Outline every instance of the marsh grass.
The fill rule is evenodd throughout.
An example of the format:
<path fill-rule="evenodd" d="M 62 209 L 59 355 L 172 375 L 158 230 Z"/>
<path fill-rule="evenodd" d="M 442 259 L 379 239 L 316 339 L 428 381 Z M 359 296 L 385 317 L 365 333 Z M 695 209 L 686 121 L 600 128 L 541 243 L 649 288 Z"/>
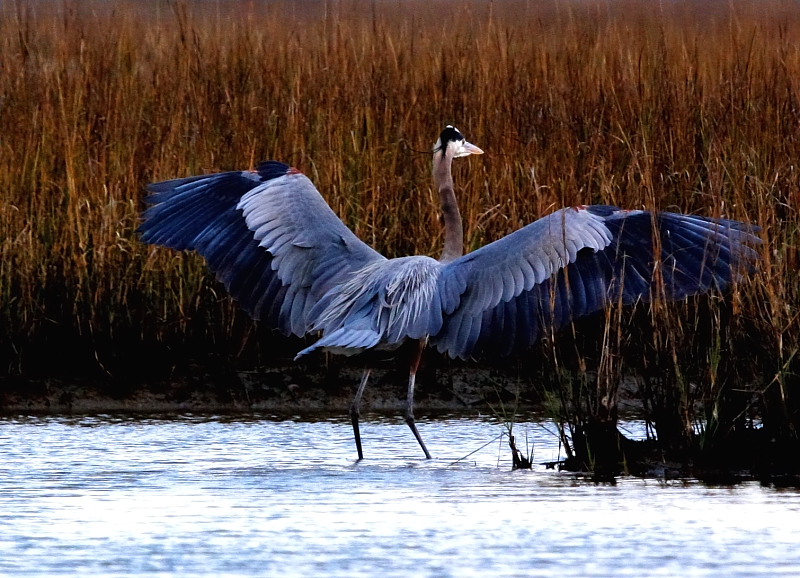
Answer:
<path fill-rule="evenodd" d="M 436 256 L 442 241 L 427 152 L 443 124 L 453 123 L 488 153 L 455 167 L 469 249 L 475 249 L 561 206 L 595 202 L 721 216 L 760 224 L 764 240 L 761 268 L 726 295 L 608 312 L 542 343 L 520 367 L 557 390 L 565 420 L 585 420 L 614 415 L 619 376 L 632 371 L 639 375 L 647 411 L 664 437 L 682 439 L 726 413 L 739 421 L 768 407 L 775 426 L 793 432 L 798 423 L 798 225 L 800 137 L 800 11 L 794 1 L 715 2 L 580 1 L 572 2 L 479 1 L 339 2 L 65 2 L 3 2 L 0 18 L 0 371 L 10 375 L 42 371 L 96 371 L 113 375 L 170 367 L 181 356 L 212 354 L 227 363 L 268 363 L 281 354 L 280 343 L 237 311 L 197 257 L 141 245 L 135 234 L 147 182 L 211 171 L 246 168 L 267 157 L 285 160 L 307 173 L 348 226 L 388 257 L 418 252 Z M 708 417 L 693 411 L 703 401 Z"/>

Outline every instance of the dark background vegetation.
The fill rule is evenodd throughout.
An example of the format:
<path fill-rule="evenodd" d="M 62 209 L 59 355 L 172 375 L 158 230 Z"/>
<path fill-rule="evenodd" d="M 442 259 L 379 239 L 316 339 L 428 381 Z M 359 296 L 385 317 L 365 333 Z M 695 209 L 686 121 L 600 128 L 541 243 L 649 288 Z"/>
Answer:
<path fill-rule="evenodd" d="M 142 245 L 135 234 L 147 182 L 212 171 L 247 168 L 266 158 L 285 160 L 308 174 L 346 224 L 385 255 L 438 254 L 442 238 L 428 152 L 443 125 L 453 123 L 486 152 L 454 167 L 471 250 L 564 205 L 599 203 L 727 217 L 760 224 L 764 241 L 760 269 L 728 294 L 607 311 L 580 323 L 503 366 L 519 379 L 522 400 L 543 402 L 568 425 L 615 419 L 620 378 L 633 374 L 647 416 L 667 446 L 685 447 L 700 431 L 706 444 L 748 428 L 795 440 L 798 421 L 798 162 L 800 158 L 800 4 L 793 1 L 554 1 L 130 2 L 65 2 L 4 1 L 0 16 L 0 377 L 18 388 L 32 378 L 94 378 L 115 395 L 184 372 L 199 371 L 214 375 L 288 364 L 303 342 L 283 339 L 240 313 L 198 257 Z M 432 358 L 432 367 L 449 367 L 448 361 Z"/>

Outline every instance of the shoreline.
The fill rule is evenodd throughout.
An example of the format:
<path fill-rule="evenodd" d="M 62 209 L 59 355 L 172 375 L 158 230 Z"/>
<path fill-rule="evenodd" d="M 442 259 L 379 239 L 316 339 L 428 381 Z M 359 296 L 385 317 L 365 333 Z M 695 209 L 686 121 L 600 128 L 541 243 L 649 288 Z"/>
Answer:
<path fill-rule="evenodd" d="M 221 377 L 202 372 L 133 383 L 105 379 L 50 377 L 0 377 L 0 415 L 28 414 L 35 415 L 122 413 L 264 413 L 310 415 L 323 413 L 347 416 L 361 375 L 360 369 L 341 368 L 333 374 L 324 370 L 305 372 L 299 380 L 297 367 L 279 367 L 244 371 L 228 371 Z M 418 384 L 414 408 L 418 415 L 442 413 L 494 413 L 491 405 L 496 404 L 524 413 L 543 411 L 540 401 L 520 398 L 522 387 L 516 380 L 517 391 L 513 391 L 506 377 L 498 379 L 496 370 L 479 368 L 468 370 L 430 370 Z M 406 382 L 400 371 L 389 369 L 374 369 L 361 404 L 362 413 L 401 413 L 405 409 Z"/>
<path fill-rule="evenodd" d="M 145 383 L 129 384 L 111 393 L 108 381 L 85 379 L 0 377 L 0 418 L 92 416 L 106 415 L 178 417 L 189 414 L 241 417 L 269 417 L 311 421 L 330 418 L 349 419 L 349 410 L 361 370 L 340 367 L 333 377 L 324 371 L 303 373 L 306 379 L 297 381 L 297 368 L 272 368 L 263 370 L 229 372 L 224 379 L 199 373 Z M 796 454 L 797 444 L 787 440 L 767 440 L 762 429 L 745 430 L 708 452 L 693 444 L 674 452 L 656 439 L 636 440 L 628 438 L 615 422 L 607 422 L 608 431 L 591 440 L 597 454 L 588 461 L 573 435 L 574 456 L 546 466 L 607 483 L 622 475 L 655 479 L 691 478 L 711 484 L 733 484 L 748 481 L 794 487 L 800 484 Z M 498 379 L 499 370 L 483 368 L 468 370 L 452 369 L 428 371 L 415 398 L 416 418 L 454 416 L 489 416 L 512 423 L 528 419 L 533 415 L 548 418 L 543 400 L 525 398 Z M 376 369 L 362 401 L 361 415 L 387 415 L 401 420 L 405 407 L 405 382 L 396 370 Z M 634 388 L 636 380 L 628 379 L 620 390 L 620 418 L 634 418 L 643 416 L 643 406 Z"/>

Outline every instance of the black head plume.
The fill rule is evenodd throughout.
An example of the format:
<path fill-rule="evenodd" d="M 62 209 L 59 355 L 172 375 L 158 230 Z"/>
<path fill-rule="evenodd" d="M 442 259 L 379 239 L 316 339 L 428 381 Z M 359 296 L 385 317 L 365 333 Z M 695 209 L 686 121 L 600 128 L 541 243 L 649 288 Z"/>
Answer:
<path fill-rule="evenodd" d="M 465 140 L 463 136 L 458 129 L 451 125 L 447 125 L 441 133 L 435 150 L 441 150 L 447 147 L 448 142 L 457 142 Z"/>
<path fill-rule="evenodd" d="M 451 142 L 460 141 L 464 140 L 464 136 L 460 132 L 460 131 L 451 125 L 448 125 L 442 132 L 440 136 L 441 143 L 446 145 L 446 143 Z"/>

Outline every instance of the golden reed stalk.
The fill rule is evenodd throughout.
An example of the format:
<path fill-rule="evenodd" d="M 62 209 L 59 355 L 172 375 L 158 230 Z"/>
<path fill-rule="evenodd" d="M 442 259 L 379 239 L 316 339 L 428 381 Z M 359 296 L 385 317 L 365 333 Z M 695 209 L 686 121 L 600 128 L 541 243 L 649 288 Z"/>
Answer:
<path fill-rule="evenodd" d="M 309 174 L 346 224 L 385 254 L 437 253 L 442 243 L 436 197 L 431 187 L 429 150 L 441 126 L 452 122 L 488 154 L 455 168 L 469 248 L 475 248 L 564 205 L 605 202 L 631 208 L 668 209 L 752 221 L 764 227 L 763 265 L 752 281 L 734 288 L 731 315 L 695 360 L 712 384 L 723 363 L 785 393 L 798 367 L 798 230 L 800 139 L 800 12 L 794 2 L 777 0 L 741 2 L 559 1 L 254 2 L 81 2 L 58 2 L 5 1 L 0 9 L 0 327 L 0 372 L 24 372 L 47 351 L 83 341 L 104 366 L 134 343 L 200 343 L 203 352 L 232 341 L 231 352 L 247 346 L 252 326 L 222 294 L 198 257 L 141 245 L 135 234 L 146 182 L 211 171 L 244 168 L 268 157 L 287 161 Z M 680 366 L 679 352 L 696 349 L 697 325 L 725 317 L 723 306 L 714 301 L 648 310 L 644 316 L 655 334 L 640 337 Z M 600 333 L 600 342 L 631 348 L 631 339 Z M 606 357 L 598 366 L 618 367 Z"/>

